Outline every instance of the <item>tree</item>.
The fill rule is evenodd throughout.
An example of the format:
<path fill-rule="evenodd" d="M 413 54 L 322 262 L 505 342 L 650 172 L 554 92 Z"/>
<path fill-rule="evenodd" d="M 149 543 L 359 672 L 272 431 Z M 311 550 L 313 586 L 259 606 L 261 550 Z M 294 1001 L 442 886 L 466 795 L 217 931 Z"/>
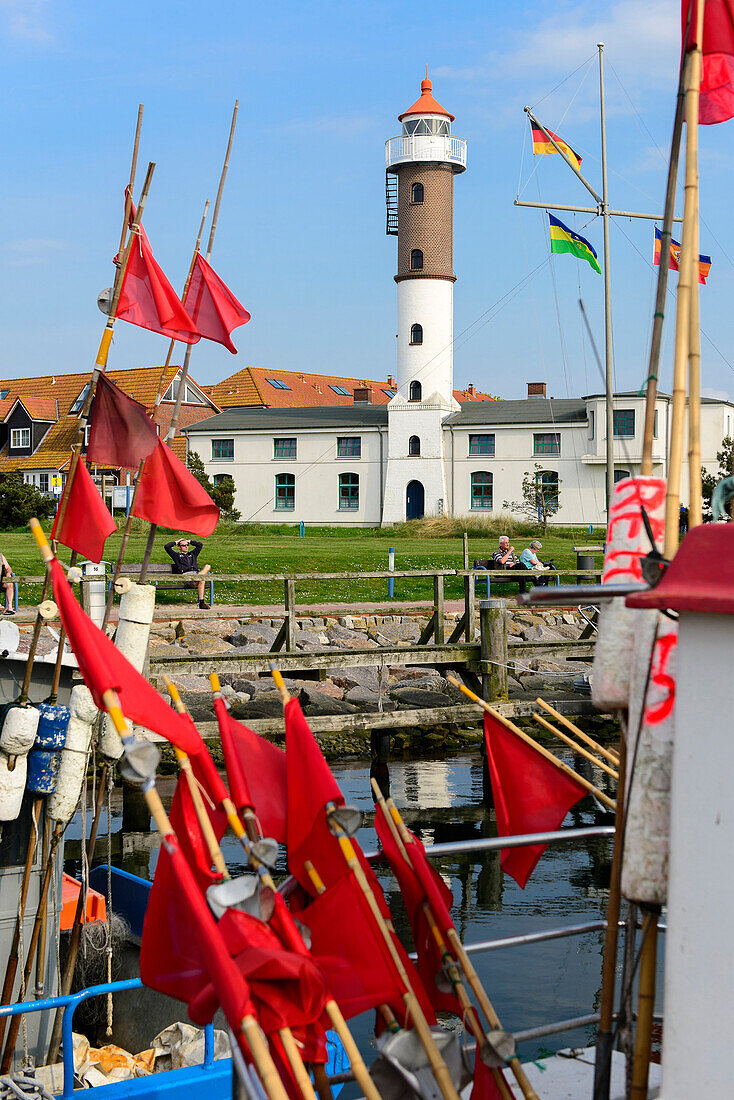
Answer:
<path fill-rule="evenodd" d="M 187 458 L 187 466 L 189 470 L 210 496 L 216 505 L 220 508 L 221 518 L 235 522 L 241 518 L 241 513 L 234 506 L 235 487 L 233 478 L 229 475 L 219 475 L 220 479 L 216 484 L 212 483 L 207 474 L 202 460 L 196 451 L 189 451 Z"/>
<path fill-rule="evenodd" d="M 24 483 L 22 473 L 15 471 L 5 475 L 0 475 L 0 529 L 5 530 L 27 526 L 30 517 L 44 519 L 54 514 L 57 504 L 55 500 L 41 493 L 34 485 Z"/>
<path fill-rule="evenodd" d="M 521 513 L 538 522 L 545 534 L 550 519 L 559 509 L 560 486 L 561 482 L 557 472 L 545 470 L 537 462 L 533 471 L 526 471 L 523 477 L 522 488 L 523 500 L 514 502 L 504 501 L 504 508 Z"/>
<path fill-rule="evenodd" d="M 711 474 L 702 466 L 702 479 L 703 517 L 706 521 L 712 520 L 711 502 L 713 493 L 716 486 L 721 480 L 734 474 L 734 439 L 728 435 L 722 441 L 721 449 L 716 456 L 719 466 L 718 474 Z"/>

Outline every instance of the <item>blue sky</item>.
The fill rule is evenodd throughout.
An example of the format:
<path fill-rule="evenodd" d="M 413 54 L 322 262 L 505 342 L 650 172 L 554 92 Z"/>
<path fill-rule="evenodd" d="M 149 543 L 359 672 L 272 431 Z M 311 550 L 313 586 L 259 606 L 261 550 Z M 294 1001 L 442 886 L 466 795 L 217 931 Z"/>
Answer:
<path fill-rule="evenodd" d="M 396 116 L 414 101 L 427 63 L 437 99 L 457 116 L 453 131 L 468 140 L 468 170 L 455 181 L 455 384 L 474 384 L 504 397 L 522 397 L 527 380 L 546 379 L 556 397 L 597 391 L 602 382 L 582 329 L 577 302 L 580 290 L 602 349 L 602 279 L 566 255 L 547 261 L 546 215 L 512 206 L 519 185 L 526 199 L 588 205 L 588 195 L 558 158 L 532 158 L 523 104 L 536 105 L 537 115 L 581 152 L 590 181 L 600 190 L 597 41 L 606 42 L 610 200 L 618 209 L 661 211 L 677 74 L 679 5 L 673 0 L 613 0 L 602 15 L 581 3 L 413 2 L 272 2 L 268 4 L 158 0 L 145 6 L 88 4 L 75 0 L 0 0 L 4 220 L 0 244 L 0 378 L 91 368 L 103 322 L 95 297 L 111 281 L 138 102 L 146 104 L 136 192 L 149 159 L 158 163 L 144 221 L 157 257 L 176 287 L 183 282 L 204 201 L 216 192 L 234 98 L 240 99 L 239 121 L 213 256 L 214 266 L 252 313 L 252 322 L 234 335 L 239 356 L 204 341 L 193 350 L 192 375 L 211 383 L 248 364 L 385 378 L 395 367 L 395 239 L 384 236 L 384 140 L 400 132 Z M 701 250 L 713 256 L 712 278 L 701 294 L 704 387 L 734 394 L 734 352 L 730 342 L 734 239 L 729 213 L 731 122 L 701 132 Z M 637 389 L 644 377 L 653 298 L 652 223 L 626 220 L 612 228 L 616 387 Z M 167 351 L 165 339 L 120 323 L 109 361 L 115 369 L 159 362 Z M 601 224 L 588 215 L 568 215 L 568 223 L 601 250 Z M 665 343 L 663 386 L 670 386 L 672 325 Z"/>

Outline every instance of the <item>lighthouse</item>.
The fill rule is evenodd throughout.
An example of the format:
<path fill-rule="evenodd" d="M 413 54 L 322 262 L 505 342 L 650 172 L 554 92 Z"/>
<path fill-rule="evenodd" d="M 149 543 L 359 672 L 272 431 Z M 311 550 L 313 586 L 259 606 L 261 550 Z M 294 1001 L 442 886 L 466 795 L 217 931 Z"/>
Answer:
<path fill-rule="evenodd" d="M 383 514 L 383 524 L 447 512 L 447 499 L 442 424 L 445 417 L 459 408 L 453 396 L 453 285 L 456 279 L 453 268 L 453 177 L 466 169 L 466 141 L 450 132 L 454 117 L 433 98 L 432 82 L 425 76 L 418 100 L 399 116 L 403 133 L 386 141 L 387 234 L 397 236 L 397 393 L 388 405 L 388 454 Z"/>

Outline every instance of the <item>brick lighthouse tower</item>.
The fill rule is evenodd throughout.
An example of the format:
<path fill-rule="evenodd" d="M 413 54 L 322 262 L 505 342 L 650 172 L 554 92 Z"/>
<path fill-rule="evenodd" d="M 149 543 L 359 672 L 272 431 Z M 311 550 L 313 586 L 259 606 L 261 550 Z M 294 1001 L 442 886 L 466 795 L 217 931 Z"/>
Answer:
<path fill-rule="evenodd" d="M 403 133 L 386 141 L 387 233 L 398 237 L 397 284 L 397 393 L 388 406 L 388 456 L 383 515 L 384 524 L 448 511 L 441 422 L 459 407 L 453 397 L 453 255 L 453 177 L 466 169 L 466 141 L 450 134 L 454 117 L 432 97 L 432 83 L 426 76 L 419 99 L 399 117 Z"/>

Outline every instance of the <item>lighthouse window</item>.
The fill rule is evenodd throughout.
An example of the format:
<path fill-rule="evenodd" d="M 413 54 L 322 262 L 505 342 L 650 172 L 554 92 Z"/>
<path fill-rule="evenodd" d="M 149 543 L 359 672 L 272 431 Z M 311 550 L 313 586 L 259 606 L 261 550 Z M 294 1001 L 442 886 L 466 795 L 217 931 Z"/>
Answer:
<path fill-rule="evenodd" d="M 416 204 L 422 204 L 424 200 L 424 184 L 417 182 L 412 184 L 411 191 L 411 203 Z"/>
<path fill-rule="evenodd" d="M 420 382 L 414 381 L 410 383 L 409 392 L 409 401 L 421 401 L 422 397 L 422 387 Z"/>
<path fill-rule="evenodd" d="M 410 266 L 411 270 L 422 270 L 424 265 L 423 252 L 418 249 L 411 250 L 410 261 Z"/>
<path fill-rule="evenodd" d="M 423 344 L 423 330 L 422 325 L 416 323 L 411 326 L 410 335 L 410 344 Z"/>
<path fill-rule="evenodd" d="M 420 456 L 421 450 L 420 438 L 417 436 L 411 436 L 409 440 L 409 456 Z"/>
<path fill-rule="evenodd" d="M 491 510 L 493 506 L 493 477 L 492 473 L 484 471 L 476 472 L 471 475 L 471 508 L 474 510 Z"/>

